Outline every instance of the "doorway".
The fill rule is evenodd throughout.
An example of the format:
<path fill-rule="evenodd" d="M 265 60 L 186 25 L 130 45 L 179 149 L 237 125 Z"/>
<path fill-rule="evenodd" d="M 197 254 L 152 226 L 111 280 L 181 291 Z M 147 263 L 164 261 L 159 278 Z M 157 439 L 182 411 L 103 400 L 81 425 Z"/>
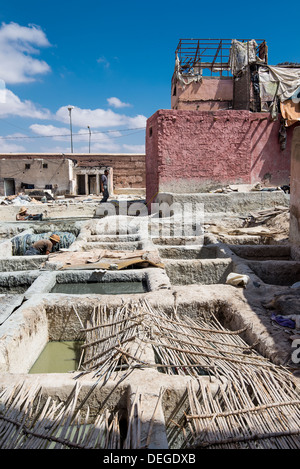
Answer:
<path fill-rule="evenodd" d="M 7 196 L 15 195 L 15 180 L 12 178 L 5 178 L 4 181 L 4 195 Z"/>
<path fill-rule="evenodd" d="M 89 175 L 88 178 L 88 186 L 89 194 L 95 194 L 97 193 L 96 176 L 97 175 Z"/>
<path fill-rule="evenodd" d="M 77 195 L 84 195 L 86 194 L 85 185 L 85 175 L 83 174 L 78 174 L 77 177 Z"/>

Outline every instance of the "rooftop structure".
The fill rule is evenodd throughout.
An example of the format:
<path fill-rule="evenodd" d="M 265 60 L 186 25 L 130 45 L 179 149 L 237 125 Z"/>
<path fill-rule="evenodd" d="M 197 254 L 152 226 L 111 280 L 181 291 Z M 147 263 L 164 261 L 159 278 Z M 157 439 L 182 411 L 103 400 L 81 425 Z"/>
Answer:
<path fill-rule="evenodd" d="M 179 67 L 180 73 L 184 76 L 196 75 L 201 74 L 204 69 L 210 70 L 211 75 L 216 72 L 222 76 L 225 72 L 228 76 L 230 72 L 230 51 L 232 47 L 232 39 L 180 39 L 175 54 L 179 61 Z M 254 55 L 264 62 L 268 63 L 268 49 L 265 39 L 259 39 L 254 40 L 246 39 L 238 39 L 237 41 L 245 46 L 247 53 L 247 61 L 249 65 Z"/>

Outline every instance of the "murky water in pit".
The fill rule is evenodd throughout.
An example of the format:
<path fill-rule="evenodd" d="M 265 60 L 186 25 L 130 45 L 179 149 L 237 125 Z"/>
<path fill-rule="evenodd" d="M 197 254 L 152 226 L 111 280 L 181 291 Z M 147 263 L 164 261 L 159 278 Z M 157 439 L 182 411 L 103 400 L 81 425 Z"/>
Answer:
<path fill-rule="evenodd" d="M 99 294 L 106 295 L 129 294 L 134 294 L 143 293 L 147 291 L 144 282 L 138 281 L 122 281 L 120 282 L 96 282 L 80 283 L 57 283 L 51 291 L 51 293 L 78 294 Z"/>
<path fill-rule="evenodd" d="M 52 342 L 48 342 L 44 349 L 32 367 L 29 372 L 30 374 L 45 373 L 65 373 L 77 370 L 81 353 L 81 346 L 84 342 L 76 341 L 54 341 Z"/>

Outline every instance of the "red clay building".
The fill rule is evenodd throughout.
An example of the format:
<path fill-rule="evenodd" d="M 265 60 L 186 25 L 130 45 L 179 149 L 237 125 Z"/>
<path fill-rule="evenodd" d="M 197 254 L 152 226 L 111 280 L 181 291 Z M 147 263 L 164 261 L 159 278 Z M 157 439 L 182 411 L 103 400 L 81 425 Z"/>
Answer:
<path fill-rule="evenodd" d="M 291 140 L 296 121 L 282 118 L 282 107 L 288 101 L 280 102 L 278 92 L 279 87 L 272 73 L 294 73 L 297 81 L 300 76 L 300 66 L 283 65 L 278 68 L 268 66 L 268 49 L 264 40 L 181 40 L 176 51 L 175 70 L 172 78 L 170 110 L 159 110 L 148 119 L 146 133 L 146 179 L 147 201 L 152 200 L 158 192 L 190 193 L 203 192 L 221 186 L 232 184 L 252 184 L 259 182 L 269 185 L 282 185 L 289 184 L 290 170 Z M 299 121 L 300 113 L 295 118 Z"/>

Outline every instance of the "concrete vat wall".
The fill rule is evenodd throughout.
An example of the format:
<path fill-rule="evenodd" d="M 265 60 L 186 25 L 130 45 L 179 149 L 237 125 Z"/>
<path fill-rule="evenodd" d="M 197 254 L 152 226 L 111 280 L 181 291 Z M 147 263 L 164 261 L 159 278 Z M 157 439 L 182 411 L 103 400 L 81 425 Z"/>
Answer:
<path fill-rule="evenodd" d="M 286 149 L 281 151 L 278 141 L 278 136 L 280 121 L 271 121 L 269 115 L 265 113 L 252 113 L 248 111 L 218 111 L 214 112 L 204 111 L 159 110 L 148 119 L 146 133 L 146 177 L 147 199 L 148 203 L 158 192 L 191 193 L 202 192 L 221 185 L 232 184 L 250 184 L 267 179 L 273 185 L 289 184 L 290 168 L 290 155 L 292 128 L 287 128 L 287 142 Z"/>
<path fill-rule="evenodd" d="M 300 249 L 300 127 L 298 127 L 294 130 L 292 144 L 291 169 L 291 184 L 290 207 L 290 239 L 291 243 Z"/>

